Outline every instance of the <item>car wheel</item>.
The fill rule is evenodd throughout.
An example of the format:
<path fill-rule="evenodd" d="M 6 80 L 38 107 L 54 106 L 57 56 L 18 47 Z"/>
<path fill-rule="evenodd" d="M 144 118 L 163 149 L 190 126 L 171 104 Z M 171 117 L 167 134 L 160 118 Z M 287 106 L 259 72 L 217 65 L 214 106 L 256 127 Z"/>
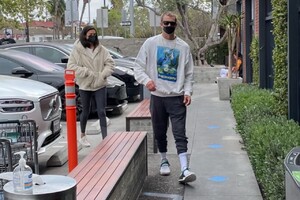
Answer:
<path fill-rule="evenodd" d="M 80 96 L 78 90 L 78 88 L 75 88 L 76 98 L 76 120 L 79 121 L 80 119 L 80 113 L 82 112 L 82 108 Z M 66 108 L 65 101 L 65 89 L 63 89 L 59 91 L 60 97 L 61 97 L 62 107 L 62 112 L 61 119 L 65 121 L 66 121 L 66 111 L 65 106 Z"/>

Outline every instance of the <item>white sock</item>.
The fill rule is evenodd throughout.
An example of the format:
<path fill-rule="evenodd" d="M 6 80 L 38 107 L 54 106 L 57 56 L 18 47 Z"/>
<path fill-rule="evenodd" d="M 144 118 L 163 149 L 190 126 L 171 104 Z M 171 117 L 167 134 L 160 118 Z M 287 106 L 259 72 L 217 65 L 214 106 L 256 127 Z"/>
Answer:
<path fill-rule="evenodd" d="M 188 168 L 187 159 L 187 154 L 185 151 L 184 153 L 180 153 L 179 156 L 178 154 L 181 166 L 181 171 L 186 170 L 184 169 Z"/>
<path fill-rule="evenodd" d="M 160 152 L 161 156 L 161 160 L 166 159 L 167 159 L 166 154 L 166 152 Z"/>

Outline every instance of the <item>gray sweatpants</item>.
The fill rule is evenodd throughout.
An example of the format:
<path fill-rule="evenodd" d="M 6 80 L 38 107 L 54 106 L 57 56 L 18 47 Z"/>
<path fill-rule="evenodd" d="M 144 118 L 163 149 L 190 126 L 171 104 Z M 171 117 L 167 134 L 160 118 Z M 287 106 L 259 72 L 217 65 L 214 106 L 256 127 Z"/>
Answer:
<path fill-rule="evenodd" d="M 160 97 L 152 95 L 151 94 L 150 109 L 153 129 L 155 137 L 158 146 L 159 152 L 167 152 L 167 131 L 169 123 L 170 118 L 172 129 L 173 134 L 177 150 L 177 154 L 187 152 L 187 143 L 188 143 L 186 135 L 186 107 L 183 102 L 184 96 L 168 97 Z"/>

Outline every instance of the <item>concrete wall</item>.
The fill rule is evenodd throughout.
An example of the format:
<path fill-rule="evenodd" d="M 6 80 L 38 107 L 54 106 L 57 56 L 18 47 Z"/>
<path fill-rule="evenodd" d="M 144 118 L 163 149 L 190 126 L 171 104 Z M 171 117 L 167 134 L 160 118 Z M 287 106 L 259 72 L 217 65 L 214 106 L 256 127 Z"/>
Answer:
<path fill-rule="evenodd" d="M 213 67 L 209 66 L 210 65 L 206 65 L 204 66 L 195 66 L 194 71 L 194 81 L 197 83 L 215 83 L 216 79 L 216 77 L 219 77 L 220 75 L 220 70 L 225 66 L 217 65 Z"/>
<path fill-rule="evenodd" d="M 146 39 L 147 38 L 131 38 L 129 39 L 101 39 L 100 42 L 105 46 L 113 48 L 116 47 L 120 48 L 122 52 L 124 55 L 136 57 L 140 48 Z"/>
<path fill-rule="evenodd" d="M 129 38 L 127 39 L 100 39 L 100 43 L 106 47 L 109 47 L 116 50 L 114 47 L 117 47 L 123 52 L 121 53 L 127 56 L 131 56 L 136 57 L 140 48 L 146 39 L 147 38 Z M 52 42 L 67 43 L 74 43 L 75 40 L 57 40 L 55 41 Z"/>

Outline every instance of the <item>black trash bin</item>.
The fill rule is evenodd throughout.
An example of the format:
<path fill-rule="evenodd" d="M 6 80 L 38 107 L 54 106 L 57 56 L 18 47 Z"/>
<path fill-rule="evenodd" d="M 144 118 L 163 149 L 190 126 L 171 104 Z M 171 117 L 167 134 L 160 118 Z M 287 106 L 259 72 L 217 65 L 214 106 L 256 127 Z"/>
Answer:
<path fill-rule="evenodd" d="M 286 157 L 284 162 L 285 166 L 285 184 L 286 196 L 286 200 L 295 200 L 300 198 L 300 147 L 295 147 L 290 151 Z"/>

